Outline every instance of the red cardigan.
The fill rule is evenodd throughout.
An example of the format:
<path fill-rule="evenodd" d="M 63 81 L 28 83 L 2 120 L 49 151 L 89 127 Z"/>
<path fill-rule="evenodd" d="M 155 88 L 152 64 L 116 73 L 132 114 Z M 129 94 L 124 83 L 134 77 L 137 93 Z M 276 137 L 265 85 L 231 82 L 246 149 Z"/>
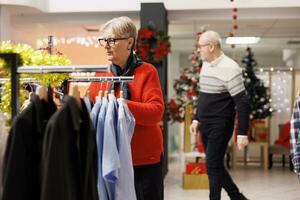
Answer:
<path fill-rule="evenodd" d="M 129 108 L 135 118 L 136 122 L 135 130 L 133 136 L 131 143 L 132 157 L 134 166 L 152 164 L 160 162 L 160 157 L 163 151 L 163 138 L 161 128 L 159 127 L 159 123 L 162 119 L 164 110 L 164 105 L 161 87 L 157 70 L 153 65 L 144 62 L 141 66 L 137 67 L 134 71 L 134 81 L 129 83 L 128 84 L 131 95 L 131 99 L 126 101 Z M 93 82 L 89 89 L 90 95 L 94 101 L 101 87 L 104 95 L 105 88 L 109 88 L 111 83 L 101 83 Z M 111 73 L 97 73 L 97 76 L 111 76 Z M 118 87 L 115 92 L 116 97 L 118 98 L 120 92 Z"/>

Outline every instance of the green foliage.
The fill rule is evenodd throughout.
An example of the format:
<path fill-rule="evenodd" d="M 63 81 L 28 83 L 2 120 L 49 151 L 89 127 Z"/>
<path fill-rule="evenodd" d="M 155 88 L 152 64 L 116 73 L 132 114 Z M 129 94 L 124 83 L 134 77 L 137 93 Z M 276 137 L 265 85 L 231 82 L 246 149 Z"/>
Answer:
<path fill-rule="evenodd" d="M 268 94 L 268 90 L 267 89 L 264 85 L 263 81 L 258 78 L 255 73 L 255 68 L 257 64 L 255 59 L 254 58 L 254 54 L 252 53 L 250 48 L 247 48 L 247 53 L 244 57 L 242 61 L 245 65 L 245 69 L 243 75 L 245 79 L 244 83 L 245 85 L 246 90 L 250 98 L 251 112 L 251 116 L 249 116 L 253 119 L 263 119 L 269 116 L 271 116 L 272 112 L 270 109 L 271 108 L 270 99 L 270 94 Z"/>

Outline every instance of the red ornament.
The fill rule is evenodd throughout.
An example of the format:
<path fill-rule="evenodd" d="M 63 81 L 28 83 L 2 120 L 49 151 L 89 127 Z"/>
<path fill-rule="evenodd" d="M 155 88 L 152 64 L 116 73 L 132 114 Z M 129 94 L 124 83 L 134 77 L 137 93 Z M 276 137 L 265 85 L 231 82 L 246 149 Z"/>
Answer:
<path fill-rule="evenodd" d="M 233 32 L 229 32 L 228 35 L 229 37 L 233 37 L 234 35 L 234 33 Z"/>
<path fill-rule="evenodd" d="M 239 10 L 237 8 L 233 8 L 233 12 L 237 12 Z"/>
<path fill-rule="evenodd" d="M 236 29 L 234 30 L 238 29 L 238 25 L 236 24 L 234 24 L 233 27 L 233 29 Z"/>
<path fill-rule="evenodd" d="M 197 95 L 195 91 L 191 90 L 187 92 L 187 96 L 190 97 L 196 96 Z"/>
<path fill-rule="evenodd" d="M 233 15 L 232 17 L 235 21 L 237 19 L 237 15 Z"/>
<path fill-rule="evenodd" d="M 237 46 L 235 44 L 231 44 L 231 48 L 235 48 Z"/>
<path fill-rule="evenodd" d="M 181 78 L 179 79 L 186 80 L 189 78 L 184 74 L 183 74 L 179 77 Z"/>

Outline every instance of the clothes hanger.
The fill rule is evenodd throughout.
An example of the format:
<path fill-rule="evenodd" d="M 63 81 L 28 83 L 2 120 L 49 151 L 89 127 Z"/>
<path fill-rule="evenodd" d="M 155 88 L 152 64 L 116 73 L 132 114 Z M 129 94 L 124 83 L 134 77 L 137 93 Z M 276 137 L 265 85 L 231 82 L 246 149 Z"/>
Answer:
<path fill-rule="evenodd" d="M 71 97 L 75 98 L 76 103 L 80 109 L 82 108 L 80 96 L 80 92 L 78 86 L 79 85 L 75 85 L 71 86 L 69 93 L 69 96 L 73 96 Z"/>
<path fill-rule="evenodd" d="M 114 95 L 115 94 L 114 89 L 114 80 L 112 80 L 112 82 L 110 94 Z"/>
<path fill-rule="evenodd" d="M 107 80 L 109 79 L 105 78 L 106 83 L 106 87 L 104 97 L 107 98 L 108 92 L 108 84 Z"/>
<path fill-rule="evenodd" d="M 121 82 L 121 77 L 119 77 L 119 80 L 121 83 L 120 92 L 120 98 L 123 98 L 123 86 L 124 82 L 123 81 Z"/>
<path fill-rule="evenodd" d="M 36 88 L 36 90 L 35 94 L 39 97 L 40 100 L 46 100 L 44 101 L 48 102 L 48 91 L 47 87 L 40 85 Z"/>
<path fill-rule="evenodd" d="M 102 83 L 101 81 L 100 86 L 98 93 L 98 96 L 101 100 L 102 96 L 102 87 L 103 81 Z"/>

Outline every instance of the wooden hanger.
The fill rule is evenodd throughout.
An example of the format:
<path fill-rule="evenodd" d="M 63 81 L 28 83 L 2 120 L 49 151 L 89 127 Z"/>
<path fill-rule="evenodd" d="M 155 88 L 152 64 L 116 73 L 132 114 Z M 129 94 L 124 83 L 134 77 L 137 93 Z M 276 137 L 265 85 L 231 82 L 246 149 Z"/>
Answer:
<path fill-rule="evenodd" d="M 102 89 L 102 85 L 103 81 L 102 83 L 101 81 L 100 86 L 98 93 L 98 96 L 101 100 L 102 96 L 102 92 L 103 93 Z"/>
<path fill-rule="evenodd" d="M 101 98 L 102 98 L 102 90 L 100 89 L 98 93 L 98 97 Z"/>
<path fill-rule="evenodd" d="M 48 89 L 44 86 L 38 86 L 35 93 L 36 93 L 36 96 L 37 94 L 40 100 L 46 100 L 44 101 L 48 102 Z"/>
<path fill-rule="evenodd" d="M 123 96 L 123 88 L 124 82 L 121 82 L 120 91 L 120 98 L 123 98 L 124 94 Z M 120 80 L 120 79 L 119 78 L 119 80 Z"/>
<path fill-rule="evenodd" d="M 72 85 L 69 92 L 69 96 L 73 96 L 71 97 L 75 98 L 76 103 L 80 109 L 82 108 L 80 96 L 80 92 L 78 87 L 77 85 L 73 85 L 73 87 Z"/>

